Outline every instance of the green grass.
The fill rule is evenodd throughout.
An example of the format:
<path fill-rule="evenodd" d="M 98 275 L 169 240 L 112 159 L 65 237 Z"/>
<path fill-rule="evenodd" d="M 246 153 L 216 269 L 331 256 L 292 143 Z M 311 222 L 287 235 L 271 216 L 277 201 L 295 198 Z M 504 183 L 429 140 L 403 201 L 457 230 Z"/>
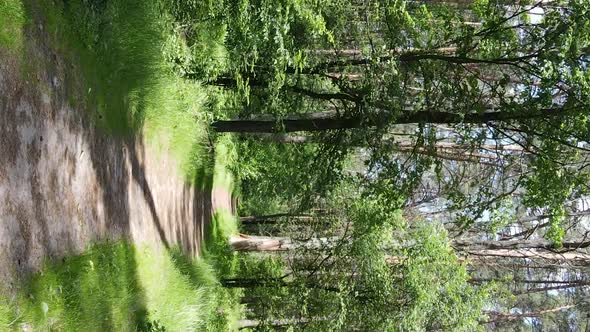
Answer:
<path fill-rule="evenodd" d="M 86 331 L 146 331 L 156 324 L 170 331 L 229 331 L 239 312 L 238 302 L 240 294 L 225 290 L 217 283 L 217 273 L 206 259 L 194 261 L 181 254 L 177 249 L 162 251 L 145 246 L 136 247 L 126 242 L 97 244 L 83 254 L 70 257 L 59 263 L 48 263 L 44 270 L 31 278 L 14 302 L 0 304 L 0 330 L 8 330 L 28 325 L 35 330 Z"/>
<path fill-rule="evenodd" d="M 236 217 L 225 211 L 217 211 L 214 215 L 206 240 L 202 247 L 202 257 L 197 260 L 192 260 L 178 251 L 172 251 L 174 265 L 195 287 L 205 285 L 209 291 L 208 303 L 214 303 L 209 308 L 206 321 L 199 328 L 203 331 L 228 331 L 235 330 L 237 322 L 240 318 L 242 310 L 240 300 L 243 294 L 243 290 L 237 289 L 227 289 L 220 286 L 218 279 L 235 277 L 239 268 L 239 256 L 230 249 L 227 240 L 229 235 L 237 231 Z"/>
<path fill-rule="evenodd" d="M 149 251 L 138 260 L 138 273 L 145 289 L 145 297 L 150 319 L 159 322 L 169 331 L 227 331 L 235 319 L 228 314 L 235 312 L 235 303 L 239 303 L 239 297 L 234 296 L 220 286 L 217 280 L 217 272 L 207 259 L 194 260 L 184 255 L 177 249 L 172 249 L 164 256 Z M 162 284 L 162 279 L 170 280 L 167 284 Z"/>
<path fill-rule="evenodd" d="M 62 51 L 61 55 L 80 65 L 81 74 L 84 79 L 84 87 L 79 89 L 78 93 L 86 98 L 86 106 L 93 108 L 98 122 L 114 133 L 129 133 L 141 127 L 147 109 L 161 105 L 159 90 L 169 76 L 166 70 L 166 62 L 162 55 L 162 49 L 166 36 L 166 22 L 160 13 L 156 2 L 133 0 L 103 1 L 54 1 L 44 0 L 39 2 L 25 1 L 29 15 L 44 23 L 54 45 Z"/>
<path fill-rule="evenodd" d="M 17 314 L 13 308 L 10 304 L 6 298 L 0 298 L 0 331 L 8 330 L 15 322 L 17 318 Z"/>
<path fill-rule="evenodd" d="M 10 327 L 29 326 L 36 330 L 67 330 L 72 331 L 84 329 L 91 331 L 108 330 L 133 331 L 141 328 L 147 321 L 147 313 L 142 289 L 137 277 L 135 259 L 136 251 L 129 245 L 124 243 L 97 245 L 82 255 L 67 258 L 62 262 L 48 265 L 40 274 L 33 276 L 20 292 L 17 302 L 12 304 L 17 318 Z"/>
<path fill-rule="evenodd" d="M 222 188 L 235 193 L 237 186 L 232 168 L 239 164 L 237 149 L 234 136 L 230 134 L 222 134 L 217 137 L 215 148 L 215 162 L 213 170 L 212 183 L 212 187 Z"/>
<path fill-rule="evenodd" d="M 197 83 L 169 76 L 155 93 L 162 95 L 156 97 L 160 102 L 159 106 L 150 107 L 146 111 L 143 129 L 144 133 L 151 144 L 158 147 L 162 153 L 172 153 L 180 162 L 181 170 L 187 181 L 204 189 L 210 187 L 214 170 L 212 152 L 207 139 L 205 112 L 203 106 L 206 100 L 206 96 L 201 86 Z"/>
<path fill-rule="evenodd" d="M 23 45 L 23 29 L 26 21 L 24 9 L 20 0 L 0 0 L 0 49 L 4 48 L 4 49 L 20 51 Z"/>
<path fill-rule="evenodd" d="M 65 83 L 70 104 L 79 109 L 85 109 L 101 128 L 115 135 L 132 135 L 143 134 L 151 145 L 157 146 L 162 153 L 171 153 L 178 161 L 186 181 L 204 190 L 211 189 L 214 181 L 224 183 L 223 179 L 213 179 L 215 159 L 220 157 L 219 153 L 212 153 L 213 148 L 209 138 L 208 124 L 216 114 L 223 111 L 226 96 L 207 89 L 198 81 L 183 79 L 178 76 L 178 61 L 194 58 L 210 66 L 212 59 L 222 59 L 224 34 L 216 30 L 222 27 L 204 25 L 199 33 L 202 44 L 188 46 L 183 34 L 168 9 L 177 5 L 173 0 L 146 1 L 138 0 L 85 0 L 77 1 L 55 0 L 0 0 L 0 46 L 22 53 L 22 64 L 28 71 L 41 70 L 48 60 L 43 55 L 35 54 L 31 47 L 35 39 L 49 39 L 49 43 L 64 63 L 73 64 L 66 68 L 69 79 Z M 221 137 L 223 143 L 231 140 Z"/>

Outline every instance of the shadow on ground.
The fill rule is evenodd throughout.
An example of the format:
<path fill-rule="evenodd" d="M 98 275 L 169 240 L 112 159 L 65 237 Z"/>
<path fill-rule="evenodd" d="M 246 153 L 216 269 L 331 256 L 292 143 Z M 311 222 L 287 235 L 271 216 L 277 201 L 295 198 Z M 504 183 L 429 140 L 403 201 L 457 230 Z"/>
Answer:
<path fill-rule="evenodd" d="M 146 145 L 140 134 L 121 137 L 113 137 L 96 128 L 90 118 L 93 110 L 72 109 L 70 101 L 84 81 L 77 76 L 78 68 L 62 58 L 49 44 L 43 20 L 30 24 L 25 54 L 21 57 L 37 63 L 34 69 L 22 70 L 21 58 L 0 52 L 0 163 L 0 275 L 8 292 L 13 292 L 22 280 L 41 267 L 46 258 L 57 260 L 69 254 L 83 252 L 91 243 L 128 238 L 139 244 L 145 243 L 166 247 L 179 246 L 185 254 L 196 256 L 212 211 L 217 206 L 230 206 L 229 195 L 223 194 L 217 198 L 188 185 L 183 181 L 176 161 Z"/>

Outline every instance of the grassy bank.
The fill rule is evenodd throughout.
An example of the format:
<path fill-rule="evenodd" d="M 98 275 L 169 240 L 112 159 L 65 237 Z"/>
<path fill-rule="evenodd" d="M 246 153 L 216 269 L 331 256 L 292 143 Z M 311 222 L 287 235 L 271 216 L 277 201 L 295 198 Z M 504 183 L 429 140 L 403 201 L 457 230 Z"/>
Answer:
<path fill-rule="evenodd" d="M 66 86 L 70 104 L 80 111 L 85 110 L 100 128 L 112 135 L 143 137 L 162 153 L 171 154 L 179 160 L 186 181 L 209 191 L 214 186 L 231 190 L 234 182 L 226 166 L 236 161 L 235 150 L 230 137 L 209 137 L 207 129 L 213 109 L 209 94 L 198 81 L 180 78 L 174 70 L 174 59 L 188 50 L 166 9 L 167 1 L 114 0 L 100 1 L 0 0 L 0 49 L 19 55 L 24 71 L 42 70 L 46 59 L 34 52 L 34 44 L 46 40 L 62 62 L 68 64 Z M 194 260 L 174 248 L 167 250 L 124 242 L 95 244 L 84 253 L 57 261 L 47 261 L 43 270 L 21 285 L 15 298 L 0 297 L 0 331 L 24 329 L 70 331 L 224 331 L 233 329 L 239 317 L 240 290 L 225 290 L 217 280 L 237 274 L 237 257 L 227 248 L 227 237 L 237 229 L 235 219 L 228 211 L 219 211 L 214 216 L 201 258 Z"/>
<path fill-rule="evenodd" d="M 18 54 L 25 71 L 38 70 L 46 66 L 46 56 L 35 51 L 34 45 L 48 41 L 62 63 L 68 64 L 66 85 L 70 104 L 80 110 L 86 110 L 98 126 L 115 135 L 143 135 L 149 143 L 160 148 L 163 153 L 171 153 L 179 160 L 186 180 L 204 187 L 211 184 L 213 163 L 210 142 L 206 128 L 211 117 L 210 98 L 200 82 L 181 78 L 175 70 L 175 60 L 188 51 L 173 19 L 166 8 L 172 5 L 165 1 L 116 0 L 112 1 L 58 1 L 0 0 L 0 49 Z"/>
<path fill-rule="evenodd" d="M 225 238 L 221 237 L 208 244 L 208 252 L 204 258 L 195 261 L 185 256 L 178 250 L 161 251 L 148 246 L 136 246 L 126 242 L 97 244 L 83 254 L 66 258 L 59 262 L 48 262 L 44 270 L 27 281 L 15 300 L 5 300 L 0 306 L 0 330 L 19 330 L 25 328 L 36 330 L 81 331 L 231 331 L 239 316 L 239 291 L 222 289 L 217 280 L 222 275 L 230 276 L 235 272 L 235 258 L 224 249 Z M 214 223 L 219 231 L 233 222 L 218 215 Z"/>

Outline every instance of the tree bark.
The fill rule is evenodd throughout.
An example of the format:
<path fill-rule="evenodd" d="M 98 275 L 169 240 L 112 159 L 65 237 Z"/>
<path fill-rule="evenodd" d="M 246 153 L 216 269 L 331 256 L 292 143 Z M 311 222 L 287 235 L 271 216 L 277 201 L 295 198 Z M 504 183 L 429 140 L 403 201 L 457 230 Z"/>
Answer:
<path fill-rule="evenodd" d="M 475 154 L 471 151 L 486 151 L 491 153 L 504 152 L 528 153 L 522 146 L 515 144 L 497 144 L 499 145 L 489 144 L 473 145 L 451 142 L 438 142 L 432 145 L 420 146 L 422 148 L 434 150 L 452 154 L 463 154 L 487 157 L 497 157 L 494 155 L 486 155 L 479 153 Z M 323 141 L 314 136 L 286 134 L 277 133 L 277 134 L 262 133 L 254 135 L 262 140 L 279 143 L 292 144 L 323 143 Z M 384 141 L 387 144 L 391 145 L 393 149 L 401 151 L 412 151 L 416 145 L 414 142 L 406 140 L 389 139 Z"/>
<path fill-rule="evenodd" d="M 468 251 L 475 250 L 485 250 L 508 249 L 539 249 L 554 250 L 558 249 L 551 241 L 545 240 L 517 240 L 495 241 L 476 241 L 454 240 L 452 245 L 456 248 L 461 249 L 467 249 Z M 563 242 L 561 248 L 574 250 L 577 249 L 586 248 L 590 246 L 590 241 L 571 242 L 567 241 L 568 242 Z"/>
<path fill-rule="evenodd" d="M 217 121 L 212 124 L 213 128 L 218 132 L 265 133 L 307 131 L 322 131 L 340 129 L 347 129 L 360 128 L 362 123 L 360 118 L 335 118 L 331 119 L 312 119 L 290 120 L 272 121 L 250 120 L 237 120 Z"/>
<path fill-rule="evenodd" d="M 512 294 L 517 295 L 519 295 L 535 293 L 551 291 L 556 291 L 568 289 L 575 288 L 590 286 L 590 283 L 586 282 L 575 282 L 577 283 L 566 284 L 554 286 L 544 287 L 540 287 L 530 288 L 526 290 L 520 291 L 512 292 Z"/>
<path fill-rule="evenodd" d="M 342 239 L 339 238 L 315 238 L 302 242 L 294 242 L 291 238 L 285 237 L 254 236 L 241 234 L 239 235 L 230 237 L 229 242 L 233 250 L 240 251 L 286 251 L 299 248 L 303 248 L 312 250 L 335 246 L 333 245 Z"/>
<path fill-rule="evenodd" d="M 538 52 L 517 57 L 506 58 L 486 59 L 474 58 L 463 56 L 448 55 L 434 51 L 429 53 L 421 51 L 411 51 L 399 54 L 382 56 L 378 58 L 378 62 L 385 62 L 395 60 L 402 62 L 414 62 L 426 60 L 440 61 L 457 64 L 479 64 L 502 65 L 511 65 L 520 64 L 528 60 L 536 58 L 541 54 Z M 313 67 L 303 69 L 298 71 L 294 68 L 287 68 L 287 73 L 292 73 L 299 72 L 303 74 L 321 74 L 327 70 L 340 67 L 359 66 L 364 66 L 374 63 L 376 59 L 363 57 L 356 59 L 342 59 L 321 63 Z"/>
<path fill-rule="evenodd" d="M 440 48 L 428 50 L 414 48 L 400 48 L 390 49 L 384 52 L 388 54 L 402 54 L 406 53 L 433 52 L 440 54 L 447 54 L 451 55 L 455 53 L 457 49 L 456 47 L 444 47 Z M 363 55 L 362 50 L 358 49 L 316 49 L 314 50 L 308 50 L 307 53 L 318 55 L 348 56 L 357 57 Z"/>
<path fill-rule="evenodd" d="M 330 292 L 339 292 L 342 290 L 337 287 L 322 285 L 310 279 L 304 280 L 300 283 L 296 282 L 289 282 L 284 280 L 284 278 L 228 278 L 220 280 L 221 285 L 226 288 L 245 288 L 268 287 L 290 287 L 298 285 L 304 285 L 309 288 L 321 289 Z"/>
<path fill-rule="evenodd" d="M 569 265 L 581 265 L 590 264 L 590 254 L 575 251 L 563 252 L 562 253 L 543 250 L 525 249 L 483 249 L 479 250 L 468 250 L 464 251 L 470 256 L 470 259 L 478 259 L 486 257 L 490 258 L 495 257 L 495 259 L 502 258 L 513 259 L 517 258 L 538 259 L 557 261 Z"/>
<path fill-rule="evenodd" d="M 556 280 L 546 279 L 548 280 L 538 279 L 532 280 L 517 278 L 515 278 L 510 280 L 506 280 L 506 282 L 518 283 L 531 284 L 554 284 L 567 285 L 578 284 L 585 285 L 589 283 L 584 280 Z M 503 282 L 504 280 L 489 278 L 472 278 L 469 282 L 477 284 L 487 282 Z"/>
<path fill-rule="evenodd" d="M 237 236 L 231 236 L 229 242 L 233 250 L 240 251 L 285 251 L 293 249 L 295 245 L 290 238 L 284 237 L 275 237 L 253 236 L 241 234 Z"/>
<path fill-rule="evenodd" d="M 303 324 L 308 323 L 312 321 L 324 321 L 329 319 L 327 318 L 316 318 L 312 319 L 303 317 L 303 318 L 279 319 L 275 319 L 268 321 L 264 322 L 259 320 L 254 320 L 242 319 L 238 321 L 238 329 L 254 328 L 264 324 L 271 326 L 275 328 L 279 327 L 283 327 L 292 325 Z"/>
<path fill-rule="evenodd" d="M 566 305 L 553 308 L 541 310 L 519 314 L 506 313 L 502 313 L 494 311 L 484 311 L 484 313 L 488 315 L 494 317 L 487 321 L 482 321 L 483 324 L 486 324 L 501 321 L 513 320 L 530 317 L 539 317 L 543 315 L 570 309 L 576 307 L 576 305 Z"/>
<path fill-rule="evenodd" d="M 211 126 L 218 132 L 255 133 L 272 133 L 304 131 L 309 132 L 345 129 L 368 128 L 382 126 L 389 122 L 389 115 L 385 113 L 382 117 L 366 118 L 362 116 L 346 117 L 334 116 L 332 112 L 319 112 L 301 115 L 307 118 L 291 119 L 253 120 L 245 119 L 215 121 Z M 408 112 L 393 119 L 390 124 L 411 124 L 422 123 L 445 124 L 471 123 L 478 124 L 490 122 L 521 120 L 567 115 L 572 110 L 561 108 L 551 108 L 526 112 L 491 112 L 462 114 L 445 112 L 427 111 Z"/>
<path fill-rule="evenodd" d="M 221 286 L 228 288 L 252 288 L 259 287 L 280 286 L 286 283 L 280 278 L 226 278 L 220 280 Z"/>
<path fill-rule="evenodd" d="M 255 216 L 250 216 L 240 217 L 239 219 L 242 224 L 249 224 L 253 225 L 258 224 L 273 224 L 277 223 L 277 219 L 282 218 L 292 218 L 304 220 L 309 220 L 313 219 L 313 216 L 308 214 L 297 214 L 285 213 L 276 214 Z"/>

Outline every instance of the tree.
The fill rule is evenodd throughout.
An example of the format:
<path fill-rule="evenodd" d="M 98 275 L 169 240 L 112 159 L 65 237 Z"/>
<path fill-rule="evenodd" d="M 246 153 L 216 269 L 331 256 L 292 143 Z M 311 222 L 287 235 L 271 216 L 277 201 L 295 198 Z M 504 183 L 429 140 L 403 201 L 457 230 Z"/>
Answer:
<path fill-rule="evenodd" d="M 586 192 L 587 164 L 587 149 L 585 145 L 588 129 L 585 125 L 588 91 L 587 77 L 582 74 L 586 65 L 588 45 L 587 4 L 567 1 L 554 8 L 538 1 L 529 6 L 514 4 L 473 4 L 469 9 L 482 25 L 478 26 L 463 24 L 465 18 L 440 4 L 426 7 L 411 3 L 383 5 L 380 1 L 372 1 L 363 6 L 353 6 L 348 10 L 338 7 L 338 2 L 329 2 L 323 8 L 335 9 L 332 15 L 317 16 L 315 39 L 301 39 L 300 30 L 283 31 L 280 35 L 291 43 L 278 61 L 277 55 L 253 59 L 247 70 L 240 68 L 236 74 L 221 74 L 208 83 L 247 94 L 240 119 L 215 121 L 212 127 L 220 132 L 276 133 L 302 131 L 317 133 L 330 149 L 318 148 L 323 157 L 313 159 L 338 167 L 343 154 L 364 147 L 370 154 L 367 173 L 377 174 L 367 183 L 378 191 L 392 191 L 391 187 L 402 188 L 401 196 L 411 197 L 424 176 L 434 172 L 445 199 L 457 211 L 465 211 L 454 217 L 462 232 L 514 194 L 522 195 L 515 203 L 530 208 L 548 210 L 552 216 L 546 236 L 558 243 L 564 236 L 562 226 L 565 202 Z M 456 185 L 469 166 L 455 166 L 454 161 L 469 161 L 487 166 L 488 179 L 494 179 L 479 186 L 475 194 L 469 195 Z M 414 125 L 413 149 L 406 148 L 407 160 L 400 164 L 389 135 L 399 125 Z M 476 155 L 466 158 L 457 154 L 439 153 L 436 149 L 438 134 L 454 137 L 449 144 L 469 144 Z M 498 149 L 484 153 L 491 140 L 496 146 L 518 145 L 523 153 L 508 156 Z M 365 19 L 356 23 L 350 32 L 341 31 L 338 23 L 361 14 Z M 537 8 L 543 8 L 543 17 L 531 22 L 530 13 Z M 541 185 L 540 178 L 556 180 Z M 393 178 L 395 182 L 385 185 L 379 183 Z M 391 197 L 400 208 L 400 197 Z M 485 155 L 506 156 L 492 160 Z M 336 171 L 321 178 L 335 178 Z M 315 165 L 313 169 L 333 169 Z M 503 174 L 500 181 L 495 180 L 497 174 Z M 439 134 L 441 125 L 448 127 Z"/>
<path fill-rule="evenodd" d="M 227 63 L 214 67 L 193 67 L 183 73 L 187 78 L 202 77 L 207 91 L 224 96 L 226 113 L 211 125 L 216 132 L 235 132 L 243 162 L 239 169 L 245 201 L 242 211 L 253 216 L 281 216 L 244 219 L 245 226 L 259 235 L 231 239 L 240 256 L 273 258 L 285 265 L 272 271 L 261 269 L 223 280 L 222 286 L 249 289 L 248 317 L 258 329 L 278 323 L 318 330 L 328 329 L 327 316 L 335 329 L 389 329 L 472 330 L 486 319 L 481 317 L 484 289 L 508 282 L 509 286 L 487 301 L 494 327 L 534 324 L 549 324 L 550 319 L 567 320 L 566 313 L 552 309 L 573 305 L 569 297 L 585 295 L 583 266 L 588 263 L 587 241 L 581 213 L 588 190 L 589 131 L 587 110 L 589 93 L 587 69 L 590 45 L 589 6 L 587 2 L 458 2 L 338 1 L 251 0 L 228 4 L 227 14 L 208 18 L 226 28 Z M 392 215 L 403 210 L 411 222 L 391 223 Z M 330 206 L 329 218 L 309 212 Z"/>
<path fill-rule="evenodd" d="M 309 233 L 324 237 L 306 238 L 306 234 L 294 234 L 290 237 L 254 237 L 241 235 L 230 240 L 234 249 L 243 251 L 285 252 L 276 258 L 287 263 L 285 272 L 224 279 L 220 282 L 225 287 L 247 288 L 250 295 L 256 294 L 257 299 L 250 305 L 257 314 L 253 318 L 256 326 L 273 325 L 278 322 L 288 323 L 295 327 L 305 322 L 306 329 L 331 330 L 370 329 L 385 330 L 402 326 L 409 328 L 452 328 L 458 330 L 470 330 L 477 325 L 480 313 L 479 308 L 485 296 L 485 290 L 470 286 L 465 268 L 456 257 L 453 248 L 449 246 L 443 230 L 426 225 L 408 232 L 395 230 L 404 224 L 398 212 L 373 200 L 353 200 L 346 206 L 345 215 L 340 214 L 339 225 L 324 230 L 324 234 L 314 230 Z M 408 243 L 403 246 L 396 245 L 401 238 Z M 390 259 L 392 255 L 403 258 L 395 261 Z"/>

